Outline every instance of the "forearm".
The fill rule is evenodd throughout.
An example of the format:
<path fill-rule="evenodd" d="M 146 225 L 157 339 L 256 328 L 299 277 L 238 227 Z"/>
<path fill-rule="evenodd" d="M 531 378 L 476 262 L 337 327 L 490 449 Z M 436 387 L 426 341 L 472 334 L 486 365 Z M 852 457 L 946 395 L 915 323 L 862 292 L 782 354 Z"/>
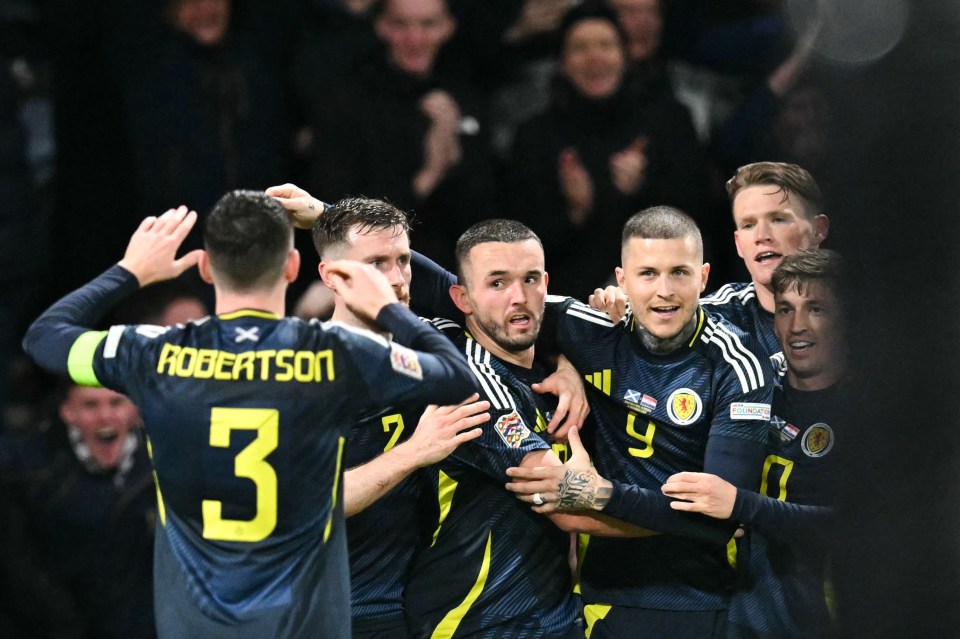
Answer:
<path fill-rule="evenodd" d="M 634 525 L 643 527 L 662 533 L 692 538 L 719 544 L 726 544 L 737 528 L 737 523 L 733 520 L 718 520 L 702 514 L 678 512 L 669 506 L 671 500 L 657 491 L 613 481 L 609 499 L 601 509 L 604 514 Z"/>
<path fill-rule="evenodd" d="M 755 527 L 769 537 L 786 541 L 821 533 L 829 523 L 834 513 L 833 509 L 827 506 L 805 505 L 783 501 L 748 490 L 738 489 L 732 517 L 735 521 Z"/>
<path fill-rule="evenodd" d="M 413 457 L 407 454 L 405 445 L 401 444 L 363 465 L 347 470 L 344 474 L 344 509 L 346 517 L 350 517 L 364 510 L 384 496 L 419 467 Z"/>
<path fill-rule="evenodd" d="M 411 263 L 412 275 L 410 296 L 412 308 L 418 313 L 426 317 L 443 317 L 462 323 L 463 315 L 452 302 L 449 293 L 450 287 L 458 282 L 455 275 L 449 272 L 425 256 L 413 250 Z"/>
<path fill-rule="evenodd" d="M 614 537 L 639 537 L 655 535 L 655 532 L 600 513 L 554 513 L 548 515 L 552 522 L 564 531 L 601 536 Z"/>
<path fill-rule="evenodd" d="M 67 363 L 71 347 L 79 336 L 93 327 L 103 314 L 140 286 L 135 276 L 122 267 L 115 265 L 83 287 L 67 295 L 48 308 L 29 328 L 23 340 L 23 350 L 39 365 L 52 373 L 67 374 Z"/>
<path fill-rule="evenodd" d="M 428 373 L 437 383 L 437 392 L 430 398 L 438 404 L 456 404 L 476 391 L 476 379 L 469 368 L 465 359 L 452 343 L 432 326 L 421 321 L 408 309 L 399 303 L 394 303 L 383 308 L 377 316 L 377 323 L 391 333 L 395 342 L 426 354 L 419 363 L 424 373 Z"/>

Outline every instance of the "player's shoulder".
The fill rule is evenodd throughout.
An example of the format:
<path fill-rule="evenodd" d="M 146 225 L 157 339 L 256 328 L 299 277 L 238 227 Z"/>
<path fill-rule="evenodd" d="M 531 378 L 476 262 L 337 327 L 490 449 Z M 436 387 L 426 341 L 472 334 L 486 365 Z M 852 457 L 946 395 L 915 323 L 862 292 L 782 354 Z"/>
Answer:
<path fill-rule="evenodd" d="M 616 326 L 625 323 L 623 319 L 618 322 L 613 322 L 605 311 L 593 308 L 588 305 L 574 298 L 560 296 L 548 295 L 546 301 L 547 306 L 551 311 L 560 315 L 568 325 L 577 326 L 579 330 L 591 332 L 598 334 L 608 332 Z"/>
<path fill-rule="evenodd" d="M 703 328 L 699 339 L 704 354 L 716 368 L 732 371 L 737 377 L 744 393 L 771 383 L 772 379 L 769 360 L 763 353 L 753 336 L 725 319 L 705 313 Z"/>
<path fill-rule="evenodd" d="M 469 367 L 477 380 L 484 399 L 489 400 L 494 411 L 517 410 L 522 403 L 522 392 L 521 383 L 506 366 L 494 355 L 468 334 L 464 334 L 461 345 Z"/>
<path fill-rule="evenodd" d="M 737 282 L 725 284 L 713 293 L 701 299 L 700 303 L 710 311 L 716 313 L 724 314 L 728 312 L 742 309 L 756 300 L 756 290 L 753 282 Z"/>

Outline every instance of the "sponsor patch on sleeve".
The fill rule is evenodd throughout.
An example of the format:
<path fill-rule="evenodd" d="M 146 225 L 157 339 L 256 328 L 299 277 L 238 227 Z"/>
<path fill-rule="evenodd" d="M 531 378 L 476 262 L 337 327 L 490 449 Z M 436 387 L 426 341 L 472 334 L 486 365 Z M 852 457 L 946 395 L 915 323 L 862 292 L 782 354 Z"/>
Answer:
<path fill-rule="evenodd" d="M 398 372 L 418 380 L 422 380 L 423 376 L 423 372 L 416 352 L 399 344 L 391 343 L 391 365 L 394 370 Z"/>
<path fill-rule="evenodd" d="M 730 407 L 730 415 L 731 419 L 748 420 L 769 421 L 771 414 L 771 408 L 769 404 L 760 403 L 738 402 L 733 402 Z"/>
<path fill-rule="evenodd" d="M 531 433 L 530 429 L 526 426 L 518 412 L 515 410 L 510 413 L 499 418 L 494 427 L 497 433 L 509 448 L 518 448 L 521 444 Z"/>

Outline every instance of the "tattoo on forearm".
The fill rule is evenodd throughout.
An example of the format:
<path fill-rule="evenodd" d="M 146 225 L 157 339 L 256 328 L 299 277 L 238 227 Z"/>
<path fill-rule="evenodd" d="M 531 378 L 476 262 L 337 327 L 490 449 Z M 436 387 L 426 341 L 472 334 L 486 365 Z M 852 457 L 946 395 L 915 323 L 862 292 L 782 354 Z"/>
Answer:
<path fill-rule="evenodd" d="M 579 510 L 602 509 L 609 499 L 610 495 L 610 489 L 600 487 L 601 479 L 596 473 L 591 470 L 574 471 L 576 470 L 567 470 L 558 484 L 558 491 L 559 499 L 558 510 Z"/>

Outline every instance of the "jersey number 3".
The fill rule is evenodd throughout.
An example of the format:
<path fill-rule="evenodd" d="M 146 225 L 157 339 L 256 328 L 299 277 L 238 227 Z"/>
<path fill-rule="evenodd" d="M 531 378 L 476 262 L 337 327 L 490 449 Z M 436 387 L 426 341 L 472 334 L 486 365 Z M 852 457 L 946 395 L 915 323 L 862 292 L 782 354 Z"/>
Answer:
<path fill-rule="evenodd" d="M 231 430 L 256 430 L 256 438 L 236 455 L 234 462 L 234 475 L 252 480 L 256 488 L 256 513 L 252 520 L 225 519 L 222 515 L 223 502 L 216 500 L 202 500 L 203 537 L 212 540 L 250 542 L 258 542 L 268 537 L 275 529 L 277 521 L 278 485 L 276 472 L 264 459 L 278 447 L 279 413 L 274 409 L 246 408 L 213 408 L 211 414 L 210 445 L 214 447 L 227 448 L 230 444 Z"/>

